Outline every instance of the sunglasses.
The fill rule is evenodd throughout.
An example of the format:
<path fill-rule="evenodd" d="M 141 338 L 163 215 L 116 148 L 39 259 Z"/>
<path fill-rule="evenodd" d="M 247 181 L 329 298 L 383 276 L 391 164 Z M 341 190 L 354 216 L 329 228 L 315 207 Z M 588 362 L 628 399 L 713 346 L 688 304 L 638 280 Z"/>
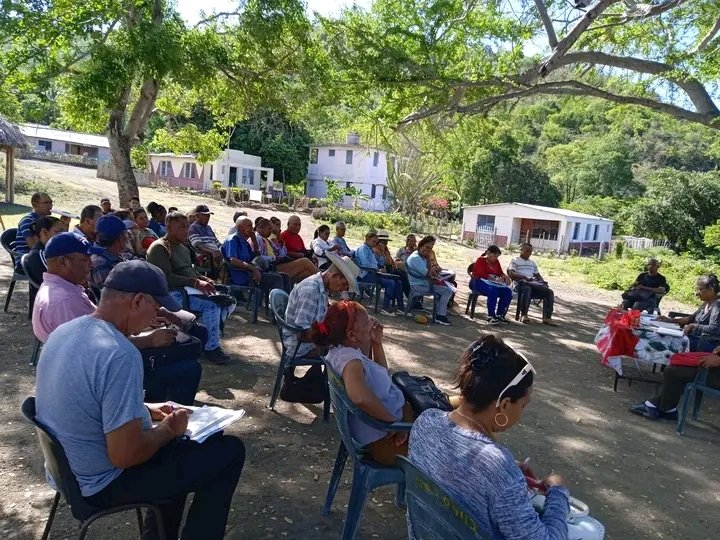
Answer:
<path fill-rule="evenodd" d="M 526 364 L 520 371 L 500 393 L 496 403 L 496 408 L 499 408 L 503 395 L 512 387 L 516 385 L 530 372 L 537 373 L 535 369 L 527 359 L 522 353 L 518 352 L 521 357 L 526 363 Z"/>

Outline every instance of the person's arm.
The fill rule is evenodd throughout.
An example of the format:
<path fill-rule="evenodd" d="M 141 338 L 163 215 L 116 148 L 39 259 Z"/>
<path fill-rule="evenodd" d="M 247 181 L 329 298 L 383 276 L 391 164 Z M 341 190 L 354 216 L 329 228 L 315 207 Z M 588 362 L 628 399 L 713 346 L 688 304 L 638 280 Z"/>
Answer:
<path fill-rule="evenodd" d="M 357 407 L 370 416 L 376 419 L 387 422 L 393 422 L 397 420 L 385 407 L 378 398 L 368 386 L 365 379 L 365 375 L 361 359 L 349 361 L 345 366 L 341 375 L 345 386 L 346 392 L 349 398 Z"/>
<path fill-rule="evenodd" d="M 429 270 L 424 260 L 419 256 L 414 257 L 410 256 L 406 261 L 406 268 L 409 268 L 412 273 L 418 276 L 428 276 Z"/>
<path fill-rule="evenodd" d="M 517 263 L 514 258 L 509 265 L 507 273 L 511 280 L 518 282 L 521 281 L 526 281 L 529 279 L 523 275 L 522 275 L 517 272 Z"/>
<path fill-rule="evenodd" d="M 367 244 L 363 244 L 356 252 L 356 258 L 359 266 L 369 268 L 377 268 L 378 264 L 373 251 L 369 247 Z"/>
<path fill-rule="evenodd" d="M 499 276 L 503 282 L 507 285 L 511 285 L 511 281 L 510 279 L 505 273 L 502 268 L 502 266 L 500 262 L 498 260 L 497 265 L 499 269 Z"/>
<path fill-rule="evenodd" d="M 143 430 L 142 420 L 137 418 L 106 434 L 106 442 L 108 457 L 111 463 L 116 467 L 125 469 L 145 463 L 162 447 L 174 439 L 184 434 L 188 424 L 188 412 L 184 408 L 167 415 L 155 428 L 148 430 Z"/>
<path fill-rule="evenodd" d="M 503 538 L 518 540 L 567 540 L 568 536 L 566 520 L 570 510 L 568 489 L 560 486 L 554 486 L 548 489 L 542 516 L 537 513 L 528 499 L 526 481 L 522 478 L 514 482 L 499 493 L 495 498 L 490 509 L 490 513 Z"/>
<path fill-rule="evenodd" d="M 148 334 L 141 336 L 130 336 L 128 339 L 140 350 L 148 348 L 155 348 L 166 347 L 174 343 L 177 334 L 176 330 L 169 328 L 158 328 Z"/>
<path fill-rule="evenodd" d="M 487 270 L 486 259 L 482 257 L 478 257 L 473 267 L 472 273 L 472 277 L 478 279 L 488 279 L 489 275 Z"/>
<path fill-rule="evenodd" d="M 157 242 L 148 250 L 147 257 L 147 261 L 156 266 L 164 273 L 167 279 L 169 288 L 180 288 L 186 286 L 195 287 L 199 284 L 199 280 L 191 277 L 178 275 L 173 273 L 170 254 L 163 242 Z"/>
<path fill-rule="evenodd" d="M 226 262 L 233 267 L 248 273 L 256 283 L 259 283 L 261 279 L 260 271 L 253 265 L 240 258 L 240 250 L 237 242 L 243 242 L 243 239 L 234 237 L 230 237 L 224 242 L 223 250 Z M 251 245 L 249 249 L 253 249 Z"/>
<path fill-rule="evenodd" d="M 704 334 L 712 336 L 716 336 L 720 335 L 720 301 L 715 301 L 710 307 L 709 319 L 707 324 L 703 324 L 693 323 L 692 333 L 698 335 Z M 697 320 L 697 313 L 695 318 Z"/>

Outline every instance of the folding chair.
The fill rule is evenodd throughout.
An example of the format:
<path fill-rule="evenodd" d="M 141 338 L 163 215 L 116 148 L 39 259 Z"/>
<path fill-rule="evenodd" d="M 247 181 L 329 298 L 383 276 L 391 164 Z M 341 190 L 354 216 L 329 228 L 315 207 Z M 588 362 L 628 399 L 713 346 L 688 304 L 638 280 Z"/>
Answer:
<path fill-rule="evenodd" d="M 395 466 L 385 466 L 377 463 L 370 458 L 365 447 L 357 442 L 351 435 L 349 425 L 349 417 L 354 416 L 373 428 L 388 432 L 409 432 L 413 424 L 405 422 L 396 422 L 390 423 L 377 420 L 369 416 L 355 406 L 347 396 L 344 385 L 339 376 L 335 374 L 330 366 L 326 364 L 331 399 L 341 440 L 327 492 L 322 514 L 329 514 L 348 456 L 353 460 L 353 476 L 350 495 L 341 540 L 354 540 L 358 530 L 363 506 L 368 494 L 377 487 L 397 484 L 396 505 L 401 508 L 404 504 L 405 488 L 405 478 L 401 469 Z"/>
<path fill-rule="evenodd" d="M 285 373 L 290 367 L 301 366 L 323 365 L 325 361 L 321 358 L 296 357 L 297 353 L 300 344 L 299 340 L 295 349 L 291 354 L 286 347 L 283 339 L 285 331 L 296 334 L 302 331 L 302 329 L 289 324 L 285 319 L 285 315 L 289 299 L 289 295 L 283 289 L 273 289 L 269 295 L 271 311 L 276 322 L 278 331 L 281 349 L 281 354 L 277 374 L 272 393 L 269 408 L 273 409 L 280 392 Z M 328 421 L 330 409 L 330 396 L 325 399 L 323 406 L 323 421 Z M 325 371 L 327 377 L 327 367 Z"/>
<path fill-rule="evenodd" d="M 106 509 L 97 508 L 90 505 L 82 495 L 76 478 L 70 467 L 64 450 L 59 442 L 36 418 L 35 397 L 27 397 L 22 405 L 22 412 L 28 422 L 35 426 L 47 470 L 52 477 L 57 488 L 56 493 L 42 538 L 44 540 L 48 538 L 61 496 L 62 496 L 70 508 L 73 517 L 79 521 L 81 525 L 78 540 L 84 539 L 91 524 L 102 517 L 132 510 L 136 511 L 138 524 L 141 534 L 143 526 L 142 509 L 154 513 L 159 538 L 164 540 L 165 534 L 161 512 L 157 505 L 146 502 L 140 502 L 132 504 L 120 505 Z"/>
<path fill-rule="evenodd" d="M 17 228 L 11 228 L 4 231 L 0 236 L 0 243 L 10 256 L 13 270 L 8 290 L 4 307 L 4 311 L 7 312 L 14 288 L 17 281 L 27 281 L 28 279 L 26 275 L 16 270 L 16 266 L 18 258 L 20 255 L 13 250 L 12 245 L 16 238 L 17 234 Z"/>
<path fill-rule="evenodd" d="M 405 475 L 407 504 L 408 508 L 408 521 L 417 540 L 489 540 L 489 536 L 481 530 L 469 511 L 459 503 L 455 501 L 435 482 L 422 472 L 406 458 L 399 456 L 396 463 L 403 471 Z"/>
<path fill-rule="evenodd" d="M 480 294 L 475 292 L 470 288 L 470 290 L 467 301 L 466 305 L 465 314 L 467 315 L 469 314 L 471 319 L 474 319 L 477 300 Z M 472 281 L 472 274 L 474 266 L 474 263 L 472 263 L 467 267 L 467 273 Z"/>

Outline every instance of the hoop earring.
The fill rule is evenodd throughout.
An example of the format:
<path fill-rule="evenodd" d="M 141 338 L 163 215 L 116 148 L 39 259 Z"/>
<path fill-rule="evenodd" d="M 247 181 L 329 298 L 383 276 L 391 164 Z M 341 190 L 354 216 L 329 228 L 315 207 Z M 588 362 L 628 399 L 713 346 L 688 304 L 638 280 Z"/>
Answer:
<path fill-rule="evenodd" d="M 502 428 L 503 427 L 507 426 L 509 422 L 509 419 L 506 414 L 501 412 L 502 413 L 497 413 L 494 418 L 494 421 L 497 426 Z M 497 421 L 497 417 L 501 415 L 504 416 L 506 420 L 502 424 Z"/>

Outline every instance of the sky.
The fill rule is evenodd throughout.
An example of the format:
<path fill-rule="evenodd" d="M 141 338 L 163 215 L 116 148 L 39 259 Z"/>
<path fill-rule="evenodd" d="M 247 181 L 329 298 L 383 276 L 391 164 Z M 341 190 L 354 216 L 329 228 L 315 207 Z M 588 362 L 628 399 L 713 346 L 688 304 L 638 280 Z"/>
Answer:
<path fill-rule="evenodd" d="M 214 12 L 233 11 L 236 7 L 238 2 L 230 0 L 203 0 L 200 2 L 197 0 L 177 0 L 177 6 L 178 10 L 186 21 L 191 24 L 197 22 L 199 18 L 199 13 L 201 9 L 207 14 Z M 328 16 L 338 14 L 343 7 L 350 6 L 354 4 L 363 7 L 369 7 L 373 0 L 306 0 L 308 12 L 310 13 L 317 12 L 322 15 Z"/>

